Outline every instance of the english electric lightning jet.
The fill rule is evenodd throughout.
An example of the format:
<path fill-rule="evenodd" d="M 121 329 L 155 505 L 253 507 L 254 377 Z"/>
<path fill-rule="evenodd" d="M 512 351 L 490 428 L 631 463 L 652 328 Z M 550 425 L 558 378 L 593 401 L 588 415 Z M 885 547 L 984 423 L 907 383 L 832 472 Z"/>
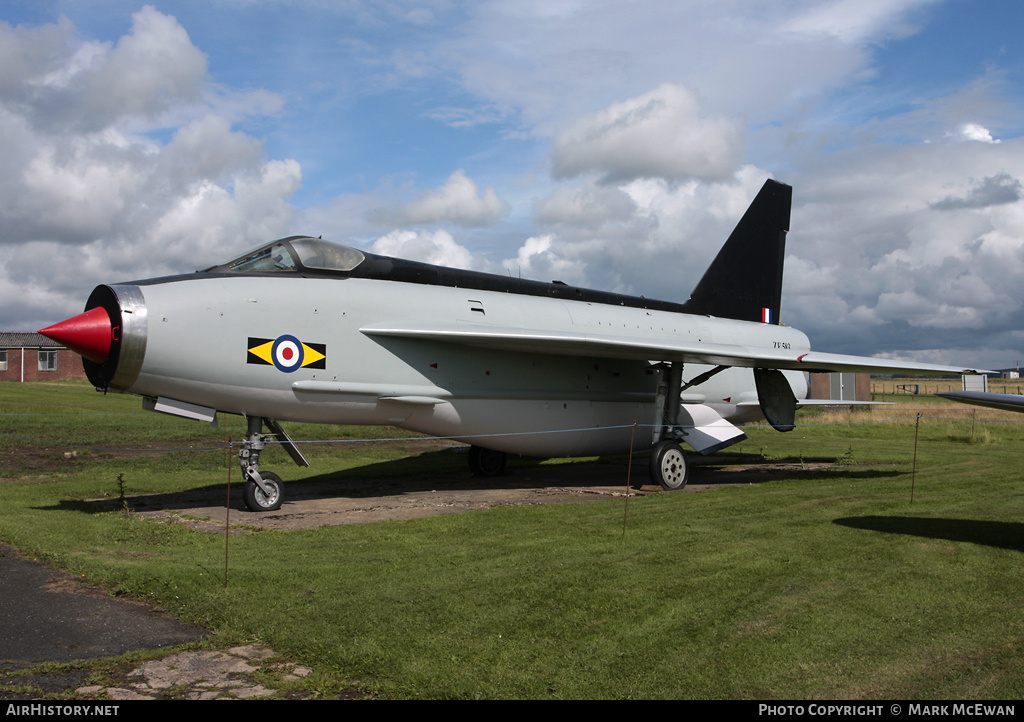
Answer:
<path fill-rule="evenodd" d="M 535 457 L 566 457 L 629 452 L 638 421 L 643 432 L 635 446 L 650 449 L 652 478 L 667 490 L 685 487 L 689 466 L 680 442 L 705 455 L 746 438 L 735 424 L 762 418 L 782 432 L 793 428 L 797 399 L 807 397 L 806 371 L 914 372 L 928 374 L 973 374 L 969 369 L 812 352 L 806 335 L 779 323 L 785 239 L 789 228 L 792 188 L 769 179 L 758 194 L 686 303 L 675 303 L 442 267 L 380 256 L 309 237 L 291 237 L 271 242 L 227 263 L 190 274 L 96 287 L 84 313 L 40 331 L 82 355 L 89 380 L 98 388 L 141 394 L 147 408 L 212 422 L 219 411 L 246 416 L 249 430 L 238 456 L 246 478 L 244 499 L 251 510 L 273 510 L 280 506 L 284 490 L 279 475 L 259 469 L 259 454 L 272 434 L 300 466 L 309 464 L 279 424 L 283 421 L 388 425 L 470 443 L 470 467 L 481 476 L 501 473 L 507 453 Z"/>

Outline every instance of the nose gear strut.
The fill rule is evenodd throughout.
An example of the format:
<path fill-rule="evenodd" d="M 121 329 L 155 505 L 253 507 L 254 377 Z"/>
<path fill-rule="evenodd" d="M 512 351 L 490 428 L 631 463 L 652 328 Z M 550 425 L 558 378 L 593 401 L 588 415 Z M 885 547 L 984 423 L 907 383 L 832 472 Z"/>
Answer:
<path fill-rule="evenodd" d="M 276 420 L 257 416 L 248 416 L 247 421 L 247 436 L 239 451 L 239 462 L 246 481 L 243 494 L 246 507 L 251 511 L 273 511 L 280 508 L 283 498 L 283 481 L 276 473 L 266 471 L 261 473 L 259 469 L 259 458 L 269 439 L 273 439 L 282 446 L 297 465 L 307 467 L 309 463 L 292 440 Z M 272 434 L 263 434 L 264 424 Z"/>

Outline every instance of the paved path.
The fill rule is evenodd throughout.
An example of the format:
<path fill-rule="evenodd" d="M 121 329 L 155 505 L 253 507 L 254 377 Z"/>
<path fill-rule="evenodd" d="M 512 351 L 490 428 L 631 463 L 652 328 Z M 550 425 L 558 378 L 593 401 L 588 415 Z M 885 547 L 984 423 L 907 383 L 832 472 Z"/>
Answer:
<path fill-rule="evenodd" d="M 48 692 L 57 692 L 76 687 L 83 674 L 72 673 L 17 676 L 17 670 L 27 669 L 45 662 L 62 662 L 118 656 L 130 651 L 155 649 L 201 640 L 207 636 L 206 632 L 155 612 L 145 605 L 109 597 L 78 584 L 70 574 L 50 570 L 20 555 L 9 547 L 0 545 L 0 670 L 6 677 L 2 683 L 8 687 L 27 685 Z M 0 698 L 13 698 L 0 689 Z"/>
<path fill-rule="evenodd" d="M 117 599 L 92 591 L 77 583 L 70 574 L 50 570 L 23 557 L 8 547 L 0 546 L 0 664 L 7 668 L 29 666 L 46 661 L 60 662 L 114 656 L 133 650 L 152 649 L 204 639 L 206 632 L 155 612 L 145 605 Z"/>

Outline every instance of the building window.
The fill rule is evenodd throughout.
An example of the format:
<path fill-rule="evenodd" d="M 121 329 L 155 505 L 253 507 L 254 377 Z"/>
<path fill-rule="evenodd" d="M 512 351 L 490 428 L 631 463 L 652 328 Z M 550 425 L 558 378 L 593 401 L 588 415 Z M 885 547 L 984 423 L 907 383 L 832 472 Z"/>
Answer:
<path fill-rule="evenodd" d="M 40 350 L 38 356 L 39 361 L 38 365 L 39 371 L 56 371 L 57 365 L 57 351 L 53 350 Z"/>
<path fill-rule="evenodd" d="M 7 358 L 8 350 L 0 350 L 0 371 L 8 371 L 8 356 Z"/>

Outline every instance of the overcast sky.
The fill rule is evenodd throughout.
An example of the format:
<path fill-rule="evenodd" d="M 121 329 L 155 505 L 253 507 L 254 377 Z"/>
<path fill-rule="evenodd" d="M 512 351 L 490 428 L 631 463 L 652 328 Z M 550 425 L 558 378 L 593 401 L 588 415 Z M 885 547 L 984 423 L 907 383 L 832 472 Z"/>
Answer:
<path fill-rule="evenodd" d="M 1001 368 L 1024 360 L 1024 49 L 1024 4 L 1016 0 L 525 0 L 460 2 L 453 0 L 176 0 L 164 2 L 5 0 L 0 12 L 0 330 L 34 330 L 80 312 L 92 286 L 208 267 L 267 240 L 293 234 L 311 234 L 388 255 L 682 301 L 767 177 L 794 186 L 794 210 L 787 251 L 781 320 L 806 332 L 816 350 Z"/>

